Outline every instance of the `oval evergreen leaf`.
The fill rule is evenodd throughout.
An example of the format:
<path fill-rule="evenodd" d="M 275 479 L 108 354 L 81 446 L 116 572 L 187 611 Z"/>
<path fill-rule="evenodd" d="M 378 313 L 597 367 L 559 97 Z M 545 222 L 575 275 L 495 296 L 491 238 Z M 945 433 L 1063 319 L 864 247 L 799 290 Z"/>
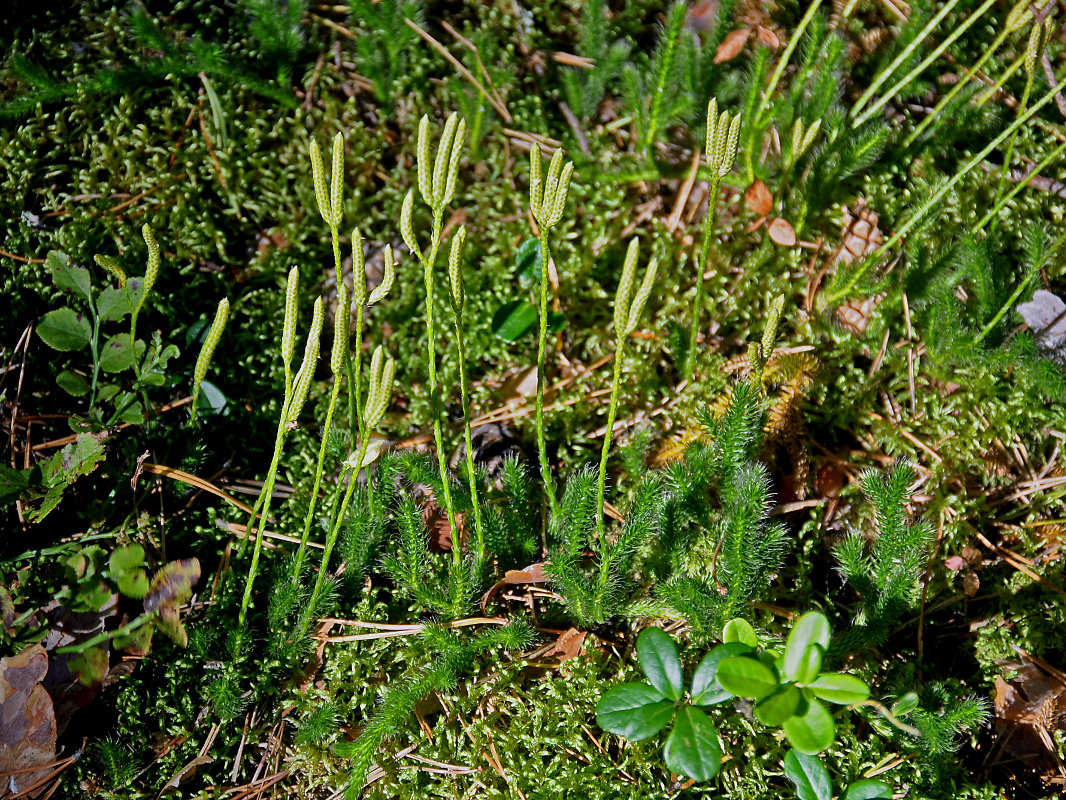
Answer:
<path fill-rule="evenodd" d="M 822 663 L 824 651 L 821 645 L 815 643 L 808 646 L 804 652 L 796 669 L 796 673 L 794 679 L 797 683 L 806 684 L 812 681 L 818 676 Z"/>
<path fill-rule="evenodd" d="M 835 734 L 835 726 L 832 716 L 825 707 L 817 699 L 809 699 L 806 712 L 799 716 L 793 716 L 786 720 L 782 726 L 788 740 L 798 752 L 812 755 L 820 753 L 832 744 Z"/>
<path fill-rule="evenodd" d="M 758 647 L 759 643 L 757 636 L 752 626 L 745 620 L 741 618 L 735 618 L 728 621 L 723 628 L 723 642 L 728 643 L 737 642 L 741 642 L 748 645 L 753 649 Z"/>
<path fill-rule="evenodd" d="M 716 729 L 706 714 L 690 706 L 686 706 L 680 712 L 673 728 L 667 739 L 664 750 L 664 759 L 667 765 L 673 772 L 685 775 L 698 781 L 711 780 L 718 772 L 721 764 L 722 750 Z"/>
<path fill-rule="evenodd" d="M 891 788 L 885 783 L 881 781 L 869 779 L 864 779 L 851 784 L 849 786 L 842 796 L 840 800 L 874 800 L 878 798 L 892 798 L 893 794 Z"/>
<path fill-rule="evenodd" d="M 827 673 L 819 676 L 812 682 L 808 684 L 808 688 L 818 697 L 836 704 L 848 705 L 860 702 L 868 698 L 870 694 L 870 688 L 864 681 L 852 675 L 841 673 Z"/>
<path fill-rule="evenodd" d="M 683 675 L 677 645 L 669 635 L 659 628 L 651 627 L 642 631 L 637 640 L 636 649 L 640 665 L 650 684 L 671 700 L 679 700 L 683 694 Z"/>
<path fill-rule="evenodd" d="M 792 681 L 797 680 L 797 671 L 808 647 L 813 644 L 818 644 L 824 649 L 828 647 L 830 636 L 830 630 L 828 621 L 824 615 L 819 612 L 809 612 L 796 621 L 788 638 L 784 655 L 784 665 L 783 678 Z"/>
<path fill-rule="evenodd" d="M 724 658 L 718 666 L 717 677 L 723 688 L 738 696 L 759 700 L 777 690 L 779 682 L 772 668 L 756 659 L 745 656 Z"/>
<path fill-rule="evenodd" d="M 784 768 L 786 776 L 795 784 L 797 797 L 801 800 L 831 800 L 833 792 L 832 782 L 827 769 L 819 758 L 790 749 L 784 759 Z"/>
<path fill-rule="evenodd" d="M 731 642 L 719 645 L 707 653 L 699 663 L 693 675 L 691 691 L 692 701 L 695 705 L 702 706 L 712 705 L 734 696 L 732 692 L 725 689 L 717 679 L 718 666 L 723 659 L 740 655 L 751 652 L 751 647 L 741 642 Z"/>
<path fill-rule="evenodd" d="M 795 714 L 800 705 L 802 698 L 800 691 L 793 685 L 785 685 L 758 702 L 754 709 L 754 716 L 764 724 L 773 727 L 780 726 L 787 719 Z"/>
<path fill-rule="evenodd" d="M 645 739 L 657 733 L 668 723 L 674 712 L 674 704 L 665 699 L 662 693 L 648 684 L 631 682 L 622 684 L 606 692 L 597 705 L 597 723 L 602 729 L 625 737 L 633 741 Z"/>

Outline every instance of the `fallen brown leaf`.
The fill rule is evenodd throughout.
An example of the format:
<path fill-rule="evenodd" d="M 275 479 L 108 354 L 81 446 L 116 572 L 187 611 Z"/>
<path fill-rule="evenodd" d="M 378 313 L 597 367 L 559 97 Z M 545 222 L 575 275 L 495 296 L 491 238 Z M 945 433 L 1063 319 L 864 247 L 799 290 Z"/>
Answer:
<path fill-rule="evenodd" d="M 717 48 L 713 63 L 717 64 L 734 59 L 742 52 L 752 32 L 750 28 L 743 28 L 733 31 L 726 35 L 722 42 Z"/>
<path fill-rule="evenodd" d="M 774 219 L 770 222 L 769 229 L 769 237 L 775 243 L 782 246 L 790 247 L 795 245 L 797 240 L 794 229 L 788 221 L 779 217 Z"/>
<path fill-rule="evenodd" d="M 34 643 L 10 658 L 0 659 L 0 773 L 5 773 L 3 790 L 10 790 L 16 796 L 42 778 L 47 770 L 18 771 L 26 768 L 52 764 L 56 758 L 56 726 L 52 700 L 41 683 L 48 670 L 48 656 L 43 646 Z M 47 788 L 43 786 L 27 795 L 35 798 Z"/>
<path fill-rule="evenodd" d="M 745 192 L 745 203 L 748 209 L 760 216 L 766 216 L 770 214 L 773 206 L 773 198 L 766 186 L 761 180 L 756 179 Z"/>

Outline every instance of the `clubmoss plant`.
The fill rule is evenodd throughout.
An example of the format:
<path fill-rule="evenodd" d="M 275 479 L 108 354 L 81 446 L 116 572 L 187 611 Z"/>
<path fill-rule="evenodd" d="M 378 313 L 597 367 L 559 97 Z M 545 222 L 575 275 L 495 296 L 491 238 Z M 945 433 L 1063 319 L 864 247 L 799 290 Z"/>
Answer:
<path fill-rule="evenodd" d="M 717 218 L 717 197 L 722 178 L 729 174 L 736 158 L 741 122 L 740 115 L 734 115 L 731 120 L 729 113 L 724 111 L 719 115 L 717 109 L 717 100 L 713 97 L 708 103 L 705 148 L 705 156 L 710 173 L 710 183 L 708 195 L 708 208 L 704 223 L 702 247 L 700 257 L 696 262 L 697 269 L 695 295 L 692 308 L 686 359 L 684 366 L 684 374 L 689 379 L 693 378 L 697 340 L 702 310 L 706 269 L 713 237 L 714 228 Z"/>
<path fill-rule="evenodd" d="M 563 167 L 563 152 L 558 148 L 552 157 L 545 180 L 539 147 L 535 142 L 530 151 L 530 174 L 529 197 L 531 214 L 539 227 L 540 254 L 541 260 L 539 302 L 539 322 L 536 401 L 536 432 L 541 474 L 545 492 L 552 512 L 556 513 L 558 509 L 554 484 L 548 460 L 544 429 L 543 403 L 545 374 L 545 354 L 548 318 L 548 274 L 551 262 L 549 242 L 549 232 L 561 219 L 565 206 L 574 164 L 568 161 Z"/>
<path fill-rule="evenodd" d="M 463 254 L 466 238 L 466 227 L 461 225 L 452 238 L 449 256 L 449 297 L 454 322 L 459 369 L 461 400 L 464 428 L 465 460 L 472 509 L 474 516 L 475 540 L 473 548 L 473 557 L 477 573 L 481 571 L 485 558 L 485 535 L 477 487 L 478 477 L 473 461 L 473 450 L 470 421 L 467 372 L 462 319 L 466 299 L 463 272 Z"/>
<path fill-rule="evenodd" d="M 629 244 L 624 263 L 622 276 L 615 299 L 613 324 L 616 336 L 611 392 L 606 426 L 599 467 L 596 515 L 597 537 L 602 541 L 604 537 L 604 521 L 603 512 L 607 463 L 610 451 L 619 396 L 621 374 L 627 338 L 636 330 L 642 312 L 651 294 L 658 265 L 658 258 L 652 257 L 639 288 L 634 294 L 636 283 L 636 266 L 639 247 L 639 242 L 635 237 Z"/>
<path fill-rule="evenodd" d="M 307 398 L 319 353 L 323 311 L 321 298 L 316 299 L 310 331 L 307 338 L 302 363 L 296 375 L 292 376 L 289 364 L 295 349 L 297 304 L 298 268 L 293 267 L 290 271 L 286 287 L 286 303 L 281 352 L 286 374 L 284 399 L 275 437 L 274 451 L 264 484 L 251 513 L 246 528 L 246 535 L 237 555 L 242 555 L 254 531 L 254 544 L 238 620 L 238 630 L 242 635 L 246 628 L 247 614 L 251 601 L 252 591 L 262 547 L 263 529 L 267 522 L 275 479 L 287 433 L 294 427 Z M 259 524 L 255 526 L 258 512 Z"/>
<path fill-rule="evenodd" d="M 431 208 L 432 216 L 432 230 L 428 247 L 424 250 L 418 245 L 413 226 L 414 189 L 407 193 L 401 210 L 400 225 L 401 234 L 410 251 L 415 254 L 423 268 L 426 297 L 426 317 L 428 364 L 428 378 L 435 445 L 443 495 L 441 499 L 453 531 L 458 531 L 451 494 L 442 431 L 442 406 L 437 374 L 437 339 L 435 305 L 436 280 L 434 268 L 440 244 L 444 210 L 453 199 L 465 133 L 465 122 L 453 112 L 446 121 L 434 158 L 431 153 L 429 137 L 429 117 L 424 115 L 420 120 L 417 144 L 417 169 L 418 189 L 424 203 Z M 454 557 L 457 566 L 461 558 L 460 547 L 454 547 Z"/>

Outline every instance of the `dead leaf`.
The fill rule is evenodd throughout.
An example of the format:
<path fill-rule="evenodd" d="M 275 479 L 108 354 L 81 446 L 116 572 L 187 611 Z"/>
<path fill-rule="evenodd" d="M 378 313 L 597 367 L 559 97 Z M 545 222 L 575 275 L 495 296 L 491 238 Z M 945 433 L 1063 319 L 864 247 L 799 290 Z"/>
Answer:
<path fill-rule="evenodd" d="M 771 220 L 768 231 L 770 239 L 775 243 L 782 246 L 790 247 L 795 245 L 797 240 L 794 229 L 788 221 L 779 217 Z"/>
<path fill-rule="evenodd" d="M 504 585 L 518 585 L 544 583 L 551 579 L 544 571 L 547 562 L 538 562 L 520 570 L 509 570 L 505 573 L 504 577 L 487 590 L 483 596 L 480 605 L 484 613 L 487 605 L 495 596 Z"/>
<path fill-rule="evenodd" d="M 780 39 L 776 33 L 770 29 L 761 25 L 756 25 L 756 32 L 757 40 L 763 45 L 775 50 L 779 48 L 781 44 Z"/>
<path fill-rule="evenodd" d="M 974 597 L 977 593 L 980 587 L 980 579 L 976 572 L 968 569 L 963 575 L 963 590 L 967 597 Z"/>
<path fill-rule="evenodd" d="M 159 629 L 181 647 L 186 647 L 188 642 L 187 633 L 180 619 L 178 609 L 169 605 L 163 605 L 157 609 L 155 623 Z"/>
<path fill-rule="evenodd" d="M 955 555 L 946 559 L 944 563 L 947 568 L 953 571 L 961 571 L 967 567 L 967 563 L 961 556 Z"/>
<path fill-rule="evenodd" d="M 56 756 L 56 726 L 52 700 L 41 683 L 48 670 L 48 656 L 43 646 L 34 643 L 12 657 L 0 660 L 0 773 L 15 773 L 4 775 L 4 788 L 17 795 L 46 775 L 46 770 L 14 772 L 25 768 L 54 763 Z M 45 790 L 43 786 L 27 795 L 34 798 Z"/>
<path fill-rule="evenodd" d="M 773 206 L 773 198 L 766 186 L 761 180 L 756 179 L 747 190 L 745 193 L 745 203 L 748 209 L 757 215 L 762 216 L 766 216 L 770 214 Z"/>
<path fill-rule="evenodd" d="M 713 63 L 717 64 L 734 59 L 742 52 L 751 34 L 751 28 L 743 28 L 733 31 L 726 35 L 722 42 L 717 48 Z"/>
<path fill-rule="evenodd" d="M 570 628 L 559 636 L 555 643 L 544 653 L 544 658 L 551 658 L 560 662 L 578 657 L 584 653 L 584 643 L 588 633 L 574 628 Z"/>
<path fill-rule="evenodd" d="M 994 705 L 996 734 L 1005 750 L 1012 756 L 1025 762 L 1027 769 L 1039 770 L 1045 779 L 1061 777 L 1060 764 L 1056 757 L 1055 733 L 1066 730 L 1066 686 L 1057 670 L 1049 672 L 1034 663 L 1003 665 L 1016 672 L 1010 682 L 1001 677 L 996 677 Z M 1051 666 L 1040 662 L 1046 669 Z"/>

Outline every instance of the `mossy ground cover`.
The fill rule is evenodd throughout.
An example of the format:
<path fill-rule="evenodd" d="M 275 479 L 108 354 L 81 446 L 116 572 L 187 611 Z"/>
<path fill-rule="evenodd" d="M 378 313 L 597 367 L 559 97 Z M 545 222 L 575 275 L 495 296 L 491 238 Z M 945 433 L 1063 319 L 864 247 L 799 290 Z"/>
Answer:
<path fill-rule="evenodd" d="M 826 656 L 866 680 L 885 707 L 914 691 L 913 736 L 868 707 L 837 715 L 835 743 L 822 755 L 837 787 L 875 775 L 902 797 L 1051 797 L 1062 790 L 1066 589 L 1061 552 L 1066 383 L 1058 351 L 1026 327 L 1016 308 L 1041 289 L 1062 295 L 1063 114 L 1056 94 L 1002 139 L 1062 79 L 1062 40 L 1055 9 L 965 2 L 752 3 L 360 2 L 344 5 L 257 0 L 124 5 L 95 0 L 70 9 L 18 2 L 0 33 L 0 179 L 4 472 L 2 518 L 3 657 L 13 657 L 60 625 L 57 607 L 98 614 L 94 626 L 121 630 L 96 664 L 73 664 L 89 686 L 51 690 L 61 728 L 53 796 L 329 797 L 352 786 L 353 764 L 370 757 L 364 797 L 792 797 L 782 764 L 788 744 L 755 721 L 745 700 L 712 712 L 726 757 L 716 779 L 698 784 L 665 768 L 659 739 L 631 743 L 596 726 L 596 705 L 608 687 L 641 678 L 632 646 L 648 624 L 670 628 L 690 669 L 721 635 L 715 603 L 683 594 L 698 571 L 727 596 L 731 510 L 719 507 L 729 491 L 700 477 L 746 384 L 760 435 L 751 448 L 773 500 L 751 530 L 782 530 L 779 558 L 738 609 L 768 646 L 782 643 L 795 616 L 819 608 L 849 645 Z M 386 347 L 399 376 L 380 430 L 390 447 L 371 470 L 396 504 L 375 517 L 374 500 L 359 493 L 328 570 L 334 577 L 306 635 L 293 635 L 304 590 L 284 591 L 310 499 L 331 385 L 327 332 L 306 405 L 286 434 L 268 526 L 266 541 L 246 634 L 237 622 L 249 555 L 238 538 L 248 517 L 209 489 L 251 505 L 265 475 L 283 404 L 282 328 L 289 268 L 299 267 L 299 340 L 321 295 L 332 331 L 338 281 L 328 227 L 320 216 L 308 153 L 340 132 L 344 148 L 341 280 L 350 282 L 352 227 L 365 237 L 366 275 L 380 281 L 386 246 L 397 254 L 396 286 L 365 313 L 363 348 Z M 648 475 L 661 474 L 665 507 L 698 483 L 693 502 L 629 553 L 606 613 L 578 603 L 559 569 L 568 535 L 551 514 L 539 479 L 534 403 L 538 331 L 509 336 L 500 310 L 536 301 L 541 278 L 528 193 L 532 142 L 575 163 L 565 212 L 551 232 L 550 306 L 562 326 L 548 337 L 545 447 L 559 491 L 599 458 L 616 347 L 614 304 L 630 237 L 642 238 L 640 269 L 657 259 L 654 287 L 625 349 L 607 499 L 622 517 L 639 507 Z M 466 226 L 464 340 L 483 506 L 505 530 L 460 615 L 429 608 L 384 559 L 432 544 L 425 576 L 447 575 L 454 548 L 431 469 L 403 454 L 432 450 L 437 413 L 464 510 L 463 416 L 447 280 L 436 288 L 441 408 L 431 402 L 423 272 L 399 229 L 404 195 L 418 184 L 417 126 L 427 114 L 436 133 L 453 110 L 467 121 L 465 146 L 443 236 Z M 53 350 L 37 331 L 48 311 L 75 303 L 48 253 L 90 270 L 95 293 L 116 282 L 93 258 L 105 254 L 139 277 L 149 258 L 145 222 L 161 247 L 161 267 L 136 329 L 179 348 L 152 384 L 127 375 L 106 403 L 142 403 L 145 413 L 94 418 L 87 399 L 60 389 L 64 371 L 89 376 L 85 353 Z M 922 556 L 896 587 L 901 604 L 889 616 L 841 555 L 851 533 L 872 549 L 890 528 L 861 489 L 864 469 L 888 471 L 902 458 L 914 469 L 904 510 L 929 524 L 930 538 L 900 551 Z M 688 336 L 711 174 L 703 161 L 706 102 L 742 117 L 736 164 L 720 180 L 697 340 Z M 85 430 L 86 466 L 40 523 L 32 470 Z M 193 558 L 201 574 L 180 602 L 187 647 L 154 616 L 151 646 L 124 631 L 142 614 L 132 575 L 145 564 L 144 610 L 189 578 Z M 227 402 L 188 419 L 193 370 L 220 297 L 231 311 L 206 377 Z M 356 443 L 344 392 L 325 460 L 324 498 L 341 485 Z M 592 531 L 570 555 L 590 575 L 611 551 Z M 401 536 L 403 495 L 416 499 L 426 521 Z M 782 296 L 775 351 L 752 357 Z M 383 719 L 390 725 L 368 756 L 358 742 Z M 431 211 L 419 204 L 412 223 L 425 247 Z M 516 455 L 529 485 L 505 473 L 503 454 Z M 311 544 L 325 542 L 329 517 L 313 519 Z M 96 601 L 101 584 L 118 606 L 106 616 Z M 627 529 L 610 521 L 608 543 Z"/>

